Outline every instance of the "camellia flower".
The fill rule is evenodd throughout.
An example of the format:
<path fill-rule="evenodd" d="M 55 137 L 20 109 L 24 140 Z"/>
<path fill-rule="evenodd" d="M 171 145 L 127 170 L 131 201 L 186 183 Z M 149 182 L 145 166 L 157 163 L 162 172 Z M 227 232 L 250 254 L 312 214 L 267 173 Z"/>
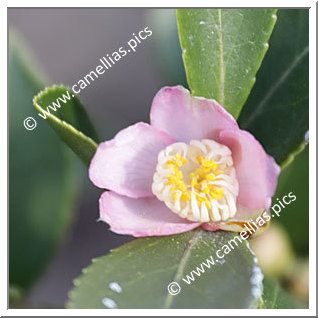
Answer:
<path fill-rule="evenodd" d="M 141 122 L 120 131 L 113 139 L 100 144 L 92 160 L 89 171 L 90 178 L 97 187 L 111 190 L 103 193 L 100 199 L 100 219 L 108 223 L 113 232 L 141 237 L 150 236 L 169 235 L 188 231 L 200 226 L 211 231 L 220 229 L 238 231 L 242 230 L 244 223 L 261 215 L 265 209 L 270 209 L 271 198 L 274 194 L 280 169 L 271 156 L 267 155 L 260 143 L 247 131 L 240 130 L 236 121 L 225 109 L 214 100 L 191 96 L 189 91 L 180 86 L 162 88 L 155 97 L 152 104 L 149 124 Z"/>

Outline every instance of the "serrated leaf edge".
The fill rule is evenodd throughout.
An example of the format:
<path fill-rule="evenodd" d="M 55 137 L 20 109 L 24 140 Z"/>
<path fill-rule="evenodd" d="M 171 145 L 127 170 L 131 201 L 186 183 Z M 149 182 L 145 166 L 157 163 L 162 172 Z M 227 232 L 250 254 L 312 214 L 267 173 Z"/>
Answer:
<path fill-rule="evenodd" d="M 76 135 L 88 142 L 93 148 L 97 149 L 97 144 L 94 140 L 87 136 L 85 134 L 78 130 L 72 125 L 60 119 L 56 116 L 50 113 L 49 115 L 45 115 L 51 120 L 55 121 L 55 123 L 65 127 L 75 134 Z M 54 85 L 47 87 L 39 92 L 38 94 L 34 96 L 32 101 L 34 106 L 40 113 L 44 114 L 44 111 L 37 101 L 43 96 L 51 91 L 55 89 L 65 89 L 70 90 L 70 88 L 66 86 L 53 84 Z"/>

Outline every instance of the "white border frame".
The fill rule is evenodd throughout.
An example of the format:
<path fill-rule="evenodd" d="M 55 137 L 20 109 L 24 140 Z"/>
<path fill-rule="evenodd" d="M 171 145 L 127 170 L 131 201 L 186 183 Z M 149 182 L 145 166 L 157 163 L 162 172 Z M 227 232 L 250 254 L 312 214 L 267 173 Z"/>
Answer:
<path fill-rule="evenodd" d="M 1 262 L 0 311 L 1 316 L 61 316 L 118 316 L 122 315 L 137 316 L 164 316 L 168 315 L 197 316 L 223 316 L 227 315 L 240 316 L 265 316 L 269 315 L 288 316 L 316 316 L 316 199 L 316 82 L 316 1 L 296 1 L 292 0 L 286 1 L 275 0 L 259 1 L 256 5 L 255 1 L 242 1 L 238 2 L 227 0 L 204 1 L 200 0 L 193 1 L 185 0 L 172 1 L 163 0 L 154 4 L 141 0 L 131 1 L 125 0 L 112 6 L 107 3 L 107 7 L 160 7 L 211 7 L 212 4 L 214 8 L 223 7 L 262 7 L 285 8 L 310 7 L 309 14 L 310 18 L 309 27 L 309 34 L 310 42 L 309 46 L 310 78 L 309 84 L 310 110 L 309 120 L 310 130 L 310 142 L 309 146 L 310 156 L 310 173 L 309 192 L 310 198 L 309 229 L 310 233 L 309 238 L 309 309 L 237 309 L 233 310 L 229 309 L 135 309 L 128 310 L 122 309 L 117 310 L 101 309 L 7 309 L 8 292 L 7 287 L 7 273 L 8 269 L 7 262 Z M 8 100 L 7 74 L 7 9 L 17 7 L 27 8 L 32 7 L 50 8 L 61 7 L 87 7 L 83 2 L 67 0 L 56 0 L 52 3 L 36 0 L 24 1 L 5 1 L 5 5 L 1 5 L 0 17 L 1 33 L 1 63 L 3 71 L 1 77 L 2 101 Z M 7 183 L 8 177 L 8 162 L 7 157 L 1 156 L 1 164 L 3 171 L 2 175 L 7 177 L 2 179 L 1 191 L 2 213 L 1 229 L 0 233 L 1 237 L 0 242 L 2 255 L 7 255 L 8 222 L 7 215 L 3 212 L 8 209 L 8 203 L 4 206 L 7 201 L 8 189 Z M 8 150 L 8 140 L 7 107 L 0 107 L 2 122 L 0 129 L 1 136 L 7 136 L 6 145 Z M 89 7 L 104 7 L 105 1 L 89 0 Z"/>

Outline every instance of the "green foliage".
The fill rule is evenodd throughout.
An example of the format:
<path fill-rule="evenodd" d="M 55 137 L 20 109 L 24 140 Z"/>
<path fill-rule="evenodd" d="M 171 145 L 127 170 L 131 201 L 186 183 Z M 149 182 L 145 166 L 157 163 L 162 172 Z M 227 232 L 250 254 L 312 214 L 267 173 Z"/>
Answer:
<path fill-rule="evenodd" d="M 279 164 L 284 165 L 292 160 L 295 152 L 302 150 L 305 142 L 305 135 L 308 129 L 308 119 L 309 107 L 308 92 L 309 88 L 308 29 L 308 9 L 279 9 L 278 14 L 278 19 L 271 38 L 269 42 L 270 46 L 257 77 L 256 83 L 239 119 L 240 126 L 249 131 L 262 143 L 267 152 L 273 156 Z"/>
<path fill-rule="evenodd" d="M 177 9 L 177 20 L 179 31 L 179 35 L 188 82 L 193 95 L 215 99 L 237 118 L 254 84 L 256 74 L 268 47 L 268 41 L 276 21 L 276 9 Z"/>
<path fill-rule="evenodd" d="M 309 150 L 307 146 L 304 151 L 298 155 L 292 163 L 283 170 L 280 176 L 279 183 L 273 203 L 275 203 L 276 198 L 281 199 L 287 194 L 292 191 L 297 199 L 283 209 L 277 221 L 284 225 L 292 241 L 293 245 L 297 253 L 304 255 L 308 254 L 309 248 Z"/>
<path fill-rule="evenodd" d="M 79 181 L 79 172 L 75 170 L 73 154 L 67 149 L 62 148 L 59 141 L 47 125 L 38 125 L 35 130 L 31 131 L 26 130 L 23 125 L 23 120 L 30 115 L 36 116 L 32 104 L 32 98 L 36 92 L 43 88 L 43 84 L 34 76 L 33 71 L 39 69 L 32 62 L 25 57 L 26 49 L 14 35 L 10 33 L 9 54 L 9 155 L 10 160 L 9 171 L 10 178 L 9 185 L 9 282 L 17 287 L 28 288 L 45 268 L 67 230 L 72 218 L 73 203 Z"/>
<path fill-rule="evenodd" d="M 35 107 L 46 119 L 58 135 L 83 161 L 88 166 L 96 150 L 97 146 L 96 142 L 97 138 L 95 131 L 82 105 L 77 97 L 72 94 L 71 90 L 63 86 L 54 86 L 47 88 L 34 97 L 33 102 Z M 60 107 L 55 106 L 58 99 Z M 67 102 L 65 105 L 60 99 L 61 98 Z M 52 104 L 54 108 L 52 109 Z"/>
<path fill-rule="evenodd" d="M 223 258 L 223 262 L 217 262 L 208 269 L 203 267 L 207 272 L 196 278 L 190 285 L 182 280 L 211 256 L 216 260 L 215 252 L 238 234 L 226 232 L 207 232 L 200 229 L 182 234 L 164 237 L 154 237 L 137 239 L 112 251 L 110 255 L 95 259 L 89 267 L 83 270 L 83 275 L 74 281 L 75 287 L 70 293 L 68 308 L 106 308 L 102 300 L 106 297 L 114 301 L 118 308 L 244 308 L 257 307 L 259 299 L 257 297 L 260 282 L 255 275 L 257 268 L 255 264 L 254 257 L 244 241 L 237 246 L 232 240 L 233 250 Z M 177 295 L 173 296 L 168 293 L 167 287 L 170 282 L 178 282 L 181 287 L 181 292 Z M 122 292 L 114 291 L 109 288 L 109 283 L 116 282 L 122 287 Z"/>

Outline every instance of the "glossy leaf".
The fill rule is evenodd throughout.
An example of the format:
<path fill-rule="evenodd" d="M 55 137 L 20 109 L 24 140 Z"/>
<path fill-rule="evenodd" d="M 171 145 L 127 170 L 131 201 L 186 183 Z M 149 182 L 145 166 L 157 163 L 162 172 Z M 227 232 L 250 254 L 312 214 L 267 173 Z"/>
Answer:
<path fill-rule="evenodd" d="M 39 69 L 30 59 L 26 58 L 27 49 L 22 43 L 21 39 L 10 33 L 9 40 L 9 281 L 16 289 L 20 287 L 27 288 L 36 280 L 46 267 L 60 242 L 69 227 L 73 214 L 73 205 L 79 182 L 80 173 L 74 164 L 74 156 L 68 148 L 64 147 L 47 125 L 38 125 L 35 130 L 31 131 L 26 130 L 23 125 L 24 118 L 31 116 L 36 117 L 35 110 L 32 105 L 32 98 L 34 94 L 44 87 L 41 80 L 32 72 Z"/>
<path fill-rule="evenodd" d="M 281 288 L 280 284 L 276 281 L 268 277 L 264 277 L 264 285 L 263 304 L 259 308 L 268 309 L 297 309 L 306 308 L 306 305 L 295 299 L 291 295 Z"/>
<path fill-rule="evenodd" d="M 255 258 L 245 241 L 237 245 L 232 241 L 233 249 L 221 260 L 216 263 L 217 258 L 215 254 L 218 249 L 225 249 L 224 244 L 229 245 L 229 241 L 233 239 L 236 234 L 228 232 L 207 232 L 200 229 L 182 234 L 164 237 L 153 237 L 137 239 L 123 246 L 112 251 L 110 255 L 95 259 L 89 267 L 83 270 L 83 275 L 74 281 L 75 288 L 69 294 L 70 299 L 68 303 L 68 308 L 226 308 L 244 308 L 257 307 L 262 288 L 262 275 L 255 262 Z M 203 262 L 212 255 L 215 261 L 215 265 L 211 265 L 210 270 L 203 266 L 204 272 L 200 277 L 194 276 L 192 283 L 187 276 Z M 172 282 L 177 282 L 181 288 L 181 292 L 174 296 L 168 293 L 167 286 Z M 185 282 L 183 278 L 190 283 Z"/>
<path fill-rule="evenodd" d="M 57 86 L 56 85 L 47 88 L 34 97 L 33 102 L 34 106 L 40 113 L 39 118 L 45 118 L 60 138 L 83 160 L 86 165 L 88 165 L 96 150 L 97 146 L 96 142 L 97 138 L 95 131 L 90 121 L 87 116 L 85 111 L 78 98 L 74 96 L 70 89 L 63 86 Z"/>
<path fill-rule="evenodd" d="M 268 41 L 276 21 L 275 9 L 177 9 L 177 18 L 179 35 L 188 82 L 193 95 L 216 99 L 224 107 L 237 118 L 254 84 L 256 73 L 268 48 Z"/>
<path fill-rule="evenodd" d="M 279 179 L 279 183 L 273 203 L 278 199 L 282 200 L 283 197 L 291 192 L 296 196 L 296 200 L 285 206 L 285 208 L 281 210 L 280 217 L 276 219 L 285 227 L 292 241 L 293 246 L 298 254 L 308 255 L 309 249 L 309 150 L 307 146 L 304 151 L 296 157 L 294 161 L 287 167 L 283 170 Z"/>
<path fill-rule="evenodd" d="M 258 73 L 256 83 L 239 119 L 239 123 L 242 128 L 252 132 L 263 145 L 269 154 L 275 157 L 276 161 L 284 166 L 291 161 L 296 153 L 302 150 L 307 137 L 308 125 L 309 102 L 308 98 L 309 82 L 308 43 L 308 9 L 280 9 L 277 14 L 278 20 L 271 38 L 269 50 Z"/>

